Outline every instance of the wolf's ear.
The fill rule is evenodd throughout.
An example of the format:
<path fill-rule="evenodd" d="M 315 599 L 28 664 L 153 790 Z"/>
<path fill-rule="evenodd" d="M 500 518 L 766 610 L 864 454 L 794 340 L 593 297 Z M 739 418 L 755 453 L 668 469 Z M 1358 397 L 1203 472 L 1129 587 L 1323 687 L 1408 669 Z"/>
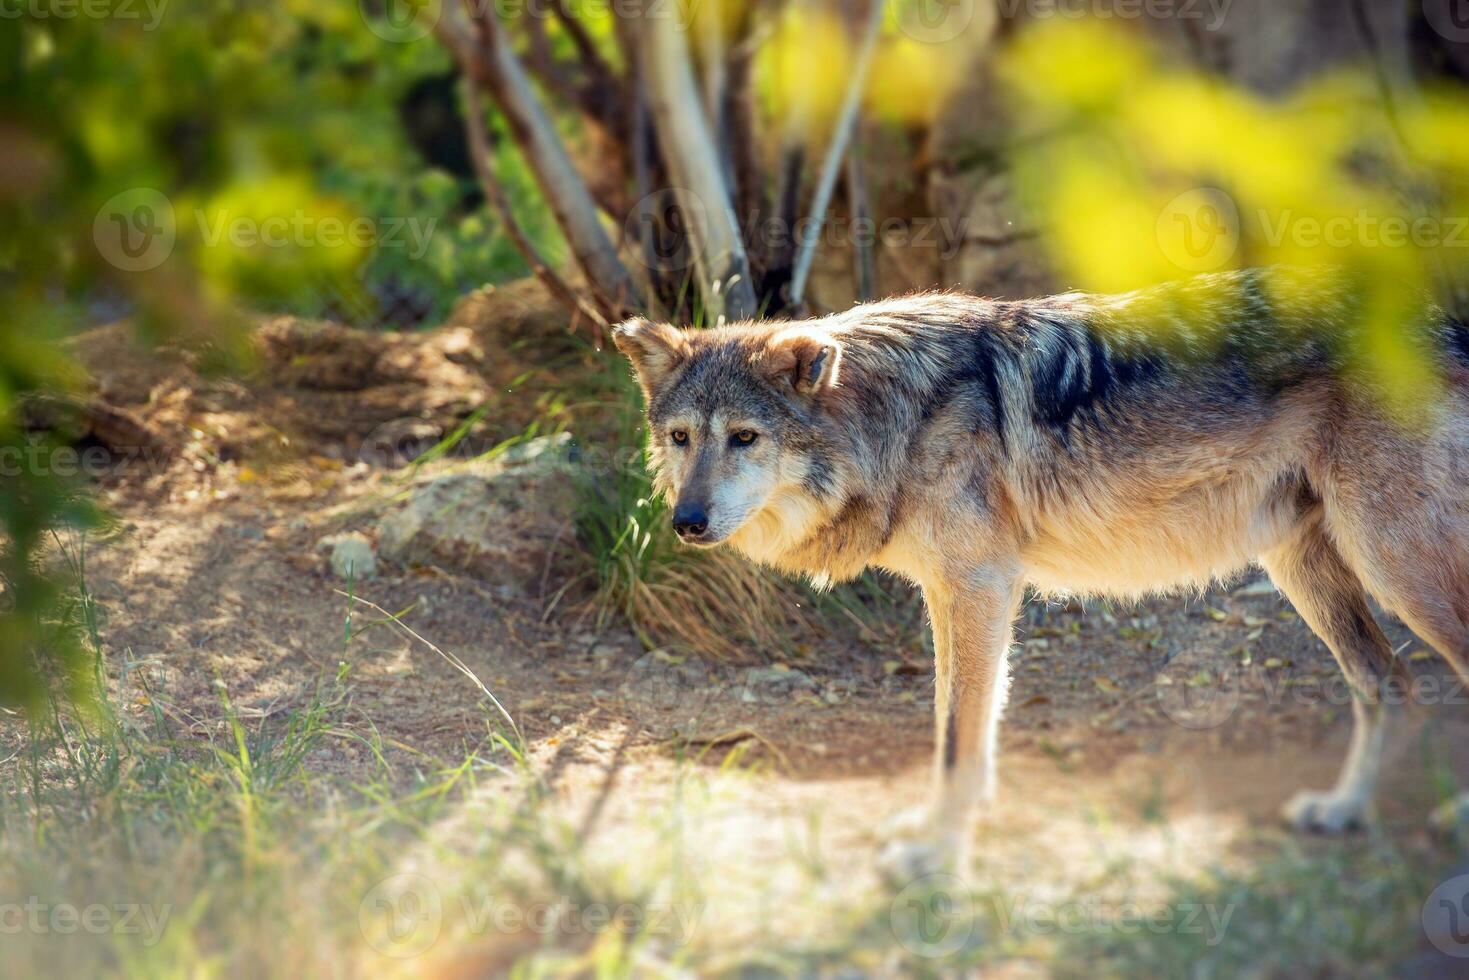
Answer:
<path fill-rule="evenodd" d="M 762 358 L 767 377 L 778 383 L 788 383 L 797 393 L 808 394 L 836 386 L 841 356 L 841 346 L 828 337 L 801 331 L 793 331 L 776 335 L 768 343 Z"/>
<path fill-rule="evenodd" d="M 645 396 L 651 398 L 652 391 L 690 354 L 690 345 L 678 330 L 667 324 L 658 324 L 642 318 L 633 318 L 617 325 L 613 330 L 613 340 L 618 349 L 632 362 Z"/>

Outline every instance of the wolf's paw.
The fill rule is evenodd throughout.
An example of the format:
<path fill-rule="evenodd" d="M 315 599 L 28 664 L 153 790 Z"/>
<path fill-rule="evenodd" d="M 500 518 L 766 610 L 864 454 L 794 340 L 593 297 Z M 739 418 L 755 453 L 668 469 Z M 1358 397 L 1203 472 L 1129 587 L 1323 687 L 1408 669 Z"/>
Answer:
<path fill-rule="evenodd" d="M 884 821 L 879 830 L 879 834 L 884 841 L 912 840 L 921 839 L 930 835 L 934 825 L 931 809 L 927 806 L 912 806 L 896 812 Z"/>
<path fill-rule="evenodd" d="M 888 841 L 878 854 L 877 863 L 879 873 L 888 884 L 896 888 L 902 888 L 915 881 L 932 875 L 953 873 L 958 867 L 958 849 L 949 839 L 941 837 L 926 839 Z"/>
<path fill-rule="evenodd" d="M 899 812 L 884 823 L 880 833 L 884 841 L 877 858 L 878 871 L 888 883 L 900 888 L 924 876 L 955 871 L 960 862 L 958 840 L 955 834 L 940 832 L 928 807 L 913 807 Z"/>
<path fill-rule="evenodd" d="M 1469 829 L 1469 793 L 1464 793 L 1436 807 L 1429 817 L 1429 824 L 1432 829 L 1441 833 L 1450 833 L 1460 828 Z"/>
<path fill-rule="evenodd" d="M 1332 792 L 1303 791 L 1296 794 L 1283 806 L 1284 819 L 1297 831 L 1330 834 L 1339 834 L 1364 827 L 1367 819 L 1367 808 L 1365 802 L 1356 797 Z"/>

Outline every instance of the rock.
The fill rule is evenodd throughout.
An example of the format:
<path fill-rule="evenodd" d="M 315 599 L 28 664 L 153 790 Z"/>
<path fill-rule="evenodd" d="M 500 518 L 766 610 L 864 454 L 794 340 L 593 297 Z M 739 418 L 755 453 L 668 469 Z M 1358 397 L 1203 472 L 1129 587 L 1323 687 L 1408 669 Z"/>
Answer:
<path fill-rule="evenodd" d="M 743 703 L 780 704 L 792 701 L 797 691 L 815 689 L 816 683 L 810 676 L 799 669 L 775 667 L 748 668 L 738 676 L 732 693 Z"/>
<path fill-rule="evenodd" d="M 325 538 L 321 544 L 330 546 L 330 563 L 333 573 L 340 578 L 359 581 L 373 578 L 376 574 L 376 554 L 372 544 L 362 533 L 350 532 Z"/>
<path fill-rule="evenodd" d="M 384 559 L 403 564 L 431 565 L 471 575 L 491 583 L 503 594 L 513 595 L 539 586 L 550 552 L 568 535 L 576 501 L 575 485 L 570 472 L 570 436 L 565 434 L 531 440 L 489 462 L 475 462 L 420 479 L 401 508 L 382 517 L 378 524 L 379 551 Z"/>

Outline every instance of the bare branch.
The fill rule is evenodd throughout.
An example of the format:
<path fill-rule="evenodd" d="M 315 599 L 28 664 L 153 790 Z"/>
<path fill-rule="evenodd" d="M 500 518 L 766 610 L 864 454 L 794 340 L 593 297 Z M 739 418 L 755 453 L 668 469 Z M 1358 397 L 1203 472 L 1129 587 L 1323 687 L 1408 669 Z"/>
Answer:
<path fill-rule="evenodd" d="M 502 224 L 515 247 L 532 271 L 552 295 L 575 315 L 586 317 L 592 323 L 595 344 L 600 348 L 608 324 L 601 314 L 579 297 L 576 293 L 540 254 L 515 217 L 507 195 L 494 170 L 484 119 L 484 108 L 479 99 L 477 83 L 466 77 L 462 84 L 467 135 L 473 165 L 486 197 L 499 214 Z"/>
<path fill-rule="evenodd" d="M 853 224 L 854 276 L 857 297 L 859 302 L 868 302 L 876 295 L 874 243 L 871 237 L 858 231 L 871 225 L 870 206 L 867 194 L 865 170 L 858 135 L 854 134 L 852 143 L 847 156 L 845 175 L 848 195 L 848 210 Z"/>
<path fill-rule="evenodd" d="M 726 183 L 734 187 L 734 175 L 730 160 L 730 148 L 726 98 L 728 73 L 726 41 L 721 0 L 705 0 L 696 23 L 699 32 L 704 108 Z"/>
<path fill-rule="evenodd" d="M 742 38 L 732 47 L 727 79 L 727 123 L 729 152 L 732 159 L 732 188 L 738 220 L 747 228 L 753 228 L 766 213 L 769 204 L 760 157 L 760 135 L 757 131 L 757 118 L 752 79 L 752 68 L 756 46 Z M 763 281 L 768 264 L 768 250 L 759 246 L 758 237 L 754 243 L 746 243 L 751 253 L 749 259 L 759 294 L 766 292 Z"/>
<path fill-rule="evenodd" d="M 591 121 L 611 133 L 622 133 L 626 130 L 627 120 L 622 97 L 623 84 L 605 63 L 567 62 L 556 59 L 543 19 L 533 15 L 524 15 L 518 19 L 524 26 L 529 40 L 527 66 L 545 86 Z"/>
<path fill-rule="evenodd" d="M 807 229 L 797 248 L 790 290 L 790 304 L 798 308 L 804 303 L 804 294 L 821 227 L 824 223 L 840 167 L 854 130 L 862 96 L 880 32 L 884 5 L 882 0 L 869 0 L 869 11 L 861 46 L 843 101 L 815 189 Z"/>
<path fill-rule="evenodd" d="M 569 6 L 569 0 L 558 0 L 551 8 L 577 49 L 581 62 L 591 75 L 593 83 L 609 92 L 613 92 L 620 86 L 619 77 L 604 57 L 585 27 L 574 15 Z"/>
<path fill-rule="evenodd" d="M 494 14 L 469 5 L 475 31 L 465 27 L 453 5 L 445 6 L 436 26 L 440 39 L 459 60 L 466 74 L 493 96 L 540 186 L 550 210 L 588 282 L 605 319 L 612 320 L 639 309 L 642 304 L 633 281 L 600 222 L 594 201 L 539 101 L 522 64 L 514 52 Z"/>

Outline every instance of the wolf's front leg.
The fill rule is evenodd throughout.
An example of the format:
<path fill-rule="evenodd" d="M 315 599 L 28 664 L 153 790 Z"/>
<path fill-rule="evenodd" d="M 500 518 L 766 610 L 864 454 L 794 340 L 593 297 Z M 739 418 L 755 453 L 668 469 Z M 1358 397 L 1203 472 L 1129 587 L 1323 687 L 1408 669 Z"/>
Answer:
<path fill-rule="evenodd" d="M 902 815 L 890 828 L 891 839 L 879 859 L 883 872 L 900 884 L 939 870 L 961 867 L 975 805 L 994 796 L 997 729 L 1008 686 L 1007 654 L 1012 638 L 1012 626 L 1023 591 L 1017 571 L 1009 567 L 984 566 L 925 582 L 923 591 L 932 624 L 936 663 L 934 788 L 931 803 Z"/>

